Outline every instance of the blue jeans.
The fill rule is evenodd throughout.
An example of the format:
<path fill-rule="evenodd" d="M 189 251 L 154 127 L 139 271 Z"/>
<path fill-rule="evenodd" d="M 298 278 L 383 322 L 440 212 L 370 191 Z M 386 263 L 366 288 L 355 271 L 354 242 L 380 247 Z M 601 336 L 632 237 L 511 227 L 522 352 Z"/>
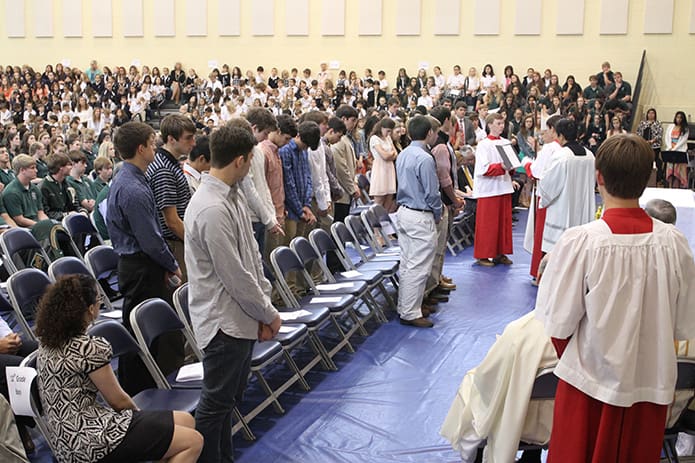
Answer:
<path fill-rule="evenodd" d="M 202 435 L 204 439 L 204 446 L 197 463 L 209 463 L 230 462 L 234 461 L 231 432 L 232 424 L 232 412 L 237 402 L 241 401 L 250 370 L 251 357 L 255 341 L 235 338 L 218 331 L 216 335 L 204 350 L 203 367 L 204 372 L 203 387 L 199 404 L 195 413 L 196 428 Z"/>

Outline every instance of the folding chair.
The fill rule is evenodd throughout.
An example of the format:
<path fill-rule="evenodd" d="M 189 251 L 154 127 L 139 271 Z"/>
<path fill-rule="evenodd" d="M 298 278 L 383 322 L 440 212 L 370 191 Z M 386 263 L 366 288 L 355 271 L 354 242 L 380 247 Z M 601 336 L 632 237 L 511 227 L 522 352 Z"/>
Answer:
<path fill-rule="evenodd" d="M 348 267 L 352 270 L 364 271 L 362 270 L 372 271 L 377 270 L 382 272 L 384 276 L 390 279 L 394 288 L 398 288 L 398 283 L 397 272 L 399 263 L 389 258 L 385 258 L 381 256 L 373 256 L 370 260 L 362 248 L 361 244 L 357 237 L 352 233 L 344 223 L 336 222 L 331 227 L 331 233 L 341 253 L 345 258 L 343 265 Z M 346 217 L 346 222 L 354 223 L 357 229 L 363 229 L 360 218 L 353 216 Z M 356 250 L 358 260 L 356 264 L 348 252 L 348 245 L 350 245 Z"/>
<path fill-rule="evenodd" d="M 163 383 L 160 388 L 143 390 L 132 398 L 139 408 L 145 410 L 179 410 L 193 413 L 197 407 L 200 396 L 200 389 L 172 389 L 168 383 Z M 87 331 L 87 335 L 101 337 L 108 341 L 112 349 L 112 356 L 115 360 L 126 354 L 136 354 L 143 358 L 143 351 L 130 334 L 121 323 L 113 320 L 106 320 L 93 324 Z"/>
<path fill-rule="evenodd" d="M 57 259 L 49 265 L 48 273 L 51 280 L 55 281 L 60 277 L 66 275 L 79 274 L 87 276 L 94 280 L 95 283 L 98 283 L 83 261 L 76 257 L 68 256 Z M 112 304 L 104 290 L 101 284 L 97 284 L 97 290 L 103 297 L 103 305 L 102 310 L 109 311 L 122 310 L 122 299 L 116 304 Z"/>
<path fill-rule="evenodd" d="M 695 412 L 690 411 L 689 407 L 694 397 L 695 391 L 695 360 L 688 358 L 679 358 L 677 366 L 677 377 L 675 391 L 688 391 L 690 396 L 680 413 L 675 425 L 665 430 L 663 444 L 663 450 L 666 457 L 669 462 L 678 462 L 680 461 L 676 451 L 676 442 L 678 433 L 683 432 L 691 435 L 695 435 Z"/>
<path fill-rule="evenodd" d="M 390 246 L 397 247 L 397 230 L 396 225 L 392 219 L 392 217 L 384 207 L 379 204 L 375 203 L 370 208 L 379 220 L 382 227 L 382 231 L 390 241 Z M 391 239 L 390 236 L 394 236 L 394 239 Z"/>
<path fill-rule="evenodd" d="M 283 324 L 286 331 L 277 334 L 273 340 L 279 342 L 283 350 L 283 355 L 288 366 L 295 374 L 300 385 L 305 391 L 309 391 L 310 387 L 304 377 L 304 373 L 299 368 L 290 353 L 291 350 L 301 345 L 308 337 L 308 330 L 306 325 L 298 324 Z M 188 297 L 189 283 L 186 283 L 176 289 L 173 295 L 173 300 L 174 306 L 179 318 L 185 326 L 184 335 L 199 361 L 203 361 L 203 354 L 197 346 L 191 324 L 188 306 Z"/>
<path fill-rule="evenodd" d="M 105 245 L 100 245 L 91 249 L 85 254 L 84 259 L 88 269 L 97 280 L 113 305 L 118 306 L 122 306 L 122 300 L 123 296 L 121 295 L 118 280 L 118 263 L 119 257 L 112 247 Z"/>
<path fill-rule="evenodd" d="M 370 292 L 376 288 L 382 293 L 388 305 L 395 310 L 396 305 L 384 285 L 384 276 L 382 272 L 378 271 L 362 271 L 350 270 L 350 267 L 344 267 L 345 272 L 337 272 L 332 274 L 328 268 L 324 260 L 326 256 L 329 252 L 337 253 L 342 266 L 343 258 L 338 247 L 328 233 L 324 230 L 318 228 L 309 233 L 309 240 L 314 249 L 320 257 L 319 262 L 328 278 L 329 282 L 356 281 L 354 280 L 366 281 L 370 288 Z"/>
<path fill-rule="evenodd" d="M 27 339 L 36 340 L 37 339 L 27 319 L 34 319 L 36 309 L 39 301 L 47 289 L 51 282 L 47 274 L 35 268 L 26 268 L 12 274 L 7 281 L 7 288 L 11 304 L 13 308 L 16 319 Z"/>
<path fill-rule="evenodd" d="M 43 259 L 43 265 L 47 268 L 51 261 L 49 256 L 36 239 L 27 229 L 21 228 L 11 228 L 0 235 L 0 246 L 5 257 L 4 263 L 8 273 L 13 274 L 21 269 L 33 267 L 32 260 L 39 259 Z"/>
<path fill-rule="evenodd" d="M 331 322 L 329 309 L 325 307 L 299 307 L 306 313 L 298 317 L 289 314 L 296 311 L 291 302 L 291 298 L 287 296 L 279 285 L 277 279 L 264 261 L 263 263 L 264 275 L 271 283 L 282 299 L 285 307 L 277 307 L 282 319 L 284 313 L 286 317 L 292 316 L 291 322 L 305 325 L 308 330 L 308 336 L 313 350 L 317 353 L 317 357 L 313 359 L 301 370 L 304 375 L 319 362 L 325 370 L 337 370 L 337 367 L 329 354 L 319 335 L 320 329 Z"/>
<path fill-rule="evenodd" d="M 337 296 L 329 298 L 325 297 L 304 297 L 298 300 L 294 295 L 289 287 L 286 278 L 290 272 L 296 272 L 303 278 L 309 286 L 313 287 L 313 282 L 298 256 L 289 247 L 281 246 L 271 251 L 270 260 L 285 301 L 291 307 L 304 310 L 318 308 L 328 308 L 330 312 L 330 319 L 339 335 L 340 340 L 335 347 L 328 352 L 330 359 L 344 347 L 350 352 L 355 352 L 349 338 L 360 328 L 359 319 L 353 308 L 355 298 L 350 295 Z M 355 323 L 346 333 L 339 323 L 339 318 L 348 314 Z"/>
<path fill-rule="evenodd" d="M 355 178 L 360 193 L 360 197 L 356 199 L 351 208 L 350 214 L 354 214 L 359 215 L 362 211 L 367 209 L 373 202 L 369 195 L 369 191 L 370 183 L 367 177 L 363 174 L 357 174 Z"/>
<path fill-rule="evenodd" d="M 354 216 L 350 216 L 345 218 L 345 224 L 349 231 L 356 239 L 355 244 L 360 243 L 359 249 L 356 248 L 361 258 L 370 261 L 382 262 L 387 261 L 399 263 L 400 259 L 400 249 L 394 249 L 381 252 L 379 248 L 380 245 L 376 239 L 373 241 L 366 226 L 365 226 L 360 217 Z"/>
<path fill-rule="evenodd" d="M 367 281 L 356 279 L 346 279 L 337 284 L 320 255 L 305 237 L 295 237 L 290 244 L 291 248 L 300 259 L 305 269 L 313 265 L 318 265 L 321 270 L 323 277 L 319 285 L 314 285 L 312 280 L 312 288 L 326 296 L 349 294 L 360 300 L 366 305 L 369 310 L 369 315 L 364 319 L 366 320 L 375 315 L 380 322 L 386 322 L 387 320 L 371 293 L 371 289 Z M 364 326 L 360 333 L 366 333 Z M 363 326 L 363 321 L 359 322 Z"/>
<path fill-rule="evenodd" d="M 50 438 L 51 435 L 50 428 L 44 416 L 38 385 L 38 375 L 32 379 L 30 405 L 34 416 L 33 418 L 40 433 L 46 442 L 53 455 L 56 455 L 56 450 Z M 38 350 L 31 353 L 22 360 L 19 367 L 24 367 L 36 369 L 37 364 Z"/>
<path fill-rule="evenodd" d="M 382 230 L 385 224 L 392 228 L 390 220 L 386 213 L 387 221 L 383 224 L 376 211 L 376 205 L 372 205 L 368 210 L 362 212 L 360 216 L 364 227 L 367 233 L 370 238 L 371 246 L 378 253 L 400 254 L 400 250 L 396 241 L 389 238 L 389 234 Z"/>
<path fill-rule="evenodd" d="M 168 383 L 174 388 L 184 388 L 188 385 L 176 381 L 178 369 L 167 378 L 162 374 L 161 370 L 152 368 L 157 365 L 150 349 L 157 338 L 163 334 L 177 331 L 184 332 L 185 326 L 176 313 L 163 299 L 153 298 L 145 301 L 136 306 L 130 313 L 130 323 L 136 338 L 143 352 L 143 361 L 153 377 L 157 385 Z M 272 390 L 261 373 L 261 369 L 275 362 L 282 357 L 282 347 L 277 341 L 268 341 L 255 344 L 251 362 L 251 372 L 256 378 L 268 396 L 265 400 L 244 417 L 247 423 L 268 406 L 272 404 L 278 413 L 284 413 L 284 409 L 278 401 L 278 394 Z"/>
<path fill-rule="evenodd" d="M 77 248 L 82 256 L 90 249 L 99 245 L 103 245 L 104 243 L 99 233 L 88 217 L 82 214 L 70 214 L 65 216 L 62 222 L 63 226 L 71 237 Z"/>

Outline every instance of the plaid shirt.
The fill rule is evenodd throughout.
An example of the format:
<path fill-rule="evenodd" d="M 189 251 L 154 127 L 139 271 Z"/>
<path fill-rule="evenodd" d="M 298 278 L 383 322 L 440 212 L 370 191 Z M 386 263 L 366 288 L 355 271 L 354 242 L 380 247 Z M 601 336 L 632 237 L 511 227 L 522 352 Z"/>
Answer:
<path fill-rule="evenodd" d="M 285 200 L 285 205 L 289 220 L 299 221 L 303 213 L 302 208 L 311 206 L 312 190 L 312 184 L 311 173 L 307 151 L 299 149 L 294 140 L 292 140 L 278 151 L 282 161 L 284 182 Z"/>

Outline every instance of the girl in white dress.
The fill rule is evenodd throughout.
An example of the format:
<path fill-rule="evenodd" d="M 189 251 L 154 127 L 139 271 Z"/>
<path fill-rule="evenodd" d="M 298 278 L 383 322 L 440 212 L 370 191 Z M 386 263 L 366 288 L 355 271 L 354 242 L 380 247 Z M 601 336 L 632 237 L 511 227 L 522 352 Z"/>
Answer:
<path fill-rule="evenodd" d="M 384 118 L 377 123 L 372 130 L 369 140 L 369 149 L 373 158 L 373 162 L 371 174 L 369 195 L 373 197 L 374 201 L 382 206 L 390 213 L 396 211 L 395 195 L 396 191 L 396 180 L 395 161 L 397 154 L 391 137 L 391 133 L 395 127 L 395 122 L 389 118 Z"/>

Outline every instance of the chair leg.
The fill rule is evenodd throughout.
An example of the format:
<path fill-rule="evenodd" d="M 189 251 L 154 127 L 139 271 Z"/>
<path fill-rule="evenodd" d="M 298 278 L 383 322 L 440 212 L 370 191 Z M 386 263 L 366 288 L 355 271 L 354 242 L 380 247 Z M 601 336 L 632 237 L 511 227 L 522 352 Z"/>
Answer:
<path fill-rule="evenodd" d="M 313 331 L 309 331 L 309 337 L 313 347 L 320 356 L 322 366 L 325 370 L 336 371 L 339 369 L 333 361 L 326 348 L 321 341 L 317 333 Z"/>
<path fill-rule="evenodd" d="M 388 321 L 382 309 L 378 304 L 373 295 L 369 291 L 365 295 L 365 302 L 369 301 L 368 302 L 370 307 L 372 307 L 372 311 L 378 322 L 383 323 L 387 323 Z"/>
<path fill-rule="evenodd" d="M 368 336 L 369 334 L 365 328 L 360 317 L 355 308 L 348 309 L 348 312 L 350 317 L 357 326 L 357 330 L 361 336 Z M 372 312 L 373 313 L 370 309 L 370 316 Z"/>
<path fill-rule="evenodd" d="M 341 338 L 341 340 L 338 346 L 342 348 L 344 346 L 349 353 L 354 353 L 355 351 L 348 338 L 338 322 L 337 318 L 331 313 L 331 318 L 332 322 L 338 333 Z"/>
<path fill-rule="evenodd" d="M 253 372 L 260 384 L 262 388 L 271 399 L 272 397 L 272 403 L 274 408 L 276 412 L 280 414 L 284 414 L 285 410 L 279 402 L 277 397 L 274 391 L 272 390 L 260 371 L 257 370 Z"/>
<path fill-rule="evenodd" d="M 386 300 L 388 305 L 394 310 L 397 310 L 397 305 L 387 290 L 382 281 L 378 285 L 379 289 L 383 295 Z"/>
<path fill-rule="evenodd" d="M 285 361 L 290 369 L 292 370 L 297 377 L 297 380 L 301 388 L 305 391 L 310 391 L 310 387 L 308 383 L 307 383 L 295 361 L 287 350 L 283 349 L 283 354 Z"/>
<path fill-rule="evenodd" d="M 241 428 L 245 440 L 250 441 L 255 441 L 256 439 L 248 424 L 244 418 L 238 407 L 234 407 L 233 412 L 234 417 L 237 421 Z"/>

